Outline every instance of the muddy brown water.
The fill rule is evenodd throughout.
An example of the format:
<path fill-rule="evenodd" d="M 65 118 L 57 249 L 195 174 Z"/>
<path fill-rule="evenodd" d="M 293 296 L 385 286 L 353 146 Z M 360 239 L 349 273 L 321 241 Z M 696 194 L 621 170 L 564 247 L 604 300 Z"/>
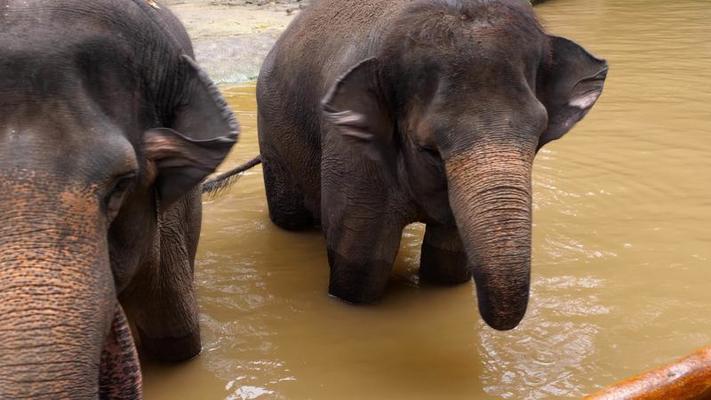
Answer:
<path fill-rule="evenodd" d="M 536 159 L 532 303 L 521 326 L 505 334 L 485 327 L 476 311 L 473 284 L 442 288 L 420 285 L 416 277 L 422 226 L 408 227 L 387 296 L 376 306 L 358 307 L 345 304 L 326 295 L 328 269 L 322 237 L 317 232 L 296 234 L 280 230 L 269 223 L 260 168 L 249 172 L 226 196 L 205 201 L 205 218 L 196 271 L 205 351 L 196 359 L 176 366 L 145 365 L 145 399 L 541 399 L 576 398 L 606 384 L 677 357 L 711 341 L 711 58 L 711 3 L 704 0 L 647 1 L 643 0 L 554 0 L 536 9 L 550 31 L 569 37 L 609 60 L 611 67 L 606 89 L 596 108 L 570 135 L 544 149 Z M 242 139 L 227 164 L 245 161 L 257 152 L 254 86 L 225 87 L 230 103 L 238 113 L 243 129 Z"/>

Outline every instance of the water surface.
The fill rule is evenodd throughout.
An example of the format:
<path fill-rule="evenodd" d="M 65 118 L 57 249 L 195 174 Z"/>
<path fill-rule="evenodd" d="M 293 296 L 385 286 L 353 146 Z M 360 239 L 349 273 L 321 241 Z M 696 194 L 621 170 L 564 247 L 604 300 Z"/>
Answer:
<path fill-rule="evenodd" d="M 672 359 L 711 342 L 711 289 L 711 46 L 711 2 L 700 0 L 649 1 L 641 0 L 553 0 L 536 8 L 549 31 L 576 40 L 611 64 L 604 95 L 589 116 L 564 139 L 546 147 L 535 161 L 533 284 L 531 306 L 521 326 L 511 332 L 499 333 L 485 326 L 477 314 L 472 283 L 445 289 L 418 284 L 416 276 L 422 227 L 415 225 L 406 230 L 395 273 L 386 296 L 378 306 L 354 307 L 327 296 L 328 266 L 320 233 L 288 233 L 273 226 L 268 219 L 260 167 L 246 174 L 228 195 L 205 202 L 204 227 L 198 256 L 197 277 L 205 351 L 191 362 L 172 367 L 149 364 L 145 368 L 146 400 L 186 398 L 205 399 L 543 399 L 576 398 L 603 385 Z M 224 168 L 249 159 L 257 152 L 254 86 L 224 88 L 243 128 L 242 139 Z"/>

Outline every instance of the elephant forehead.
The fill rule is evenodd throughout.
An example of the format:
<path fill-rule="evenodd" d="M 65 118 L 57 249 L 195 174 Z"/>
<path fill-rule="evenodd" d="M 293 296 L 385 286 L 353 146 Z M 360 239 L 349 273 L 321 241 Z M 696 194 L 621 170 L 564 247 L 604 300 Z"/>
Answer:
<path fill-rule="evenodd" d="M 413 2 L 400 17 L 402 21 L 394 29 L 398 36 L 407 38 L 408 41 L 454 48 L 478 46 L 482 48 L 500 49 L 503 47 L 520 48 L 530 44 L 535 44 L 546 37 L 544 31 L 530 7 L 519 0 L 511 1 L 464 2 L 454 1 L 425 3 Z"/>
<path fill-rule="evenodd" d="M 133 132 L 146 101 L 141 87 L 145 71 L 137 65 L 144 59 L 137 52 L 134 40 L 105 21 L 96 21 L 88 17 L 74 22 L 80 28 L 67 32 L 68 17 L 53 7 L 37 5 L 37 14 L 44 15 L 35 25 L 27 23 L 35 17 L 32 12 L 11 10 L 0 31 L 0 127 L 6 126 L 1 116 L 16 117 L 26 120 L 43 120 L 48 123 L 64 124 L 69 120 L 95 120 L 100 117 L 110 120 L 127 131 Z M 78 16 L 68 12 L 74 19 Z M 13 14 L 17 21 L 13 23 Z"/>
<path fill-rule="evenodd" d="M 87 187 L 105 183 L 115 176 L 137 170 L 139 166 L 137 153 L 131 142 L 124 136 L 123 131 L 99 114 L 88 112 L 74 114 L 62 105 L 54 107 L 45 107 L 46 114 L 25 113 L 20 106 L 13 114 L 0 115 L 0 170 L 12 170 L 33 171 L 37 173 L 36 182 L 43 176 L 50 180 L 60 182 L 65 186 Z"/>

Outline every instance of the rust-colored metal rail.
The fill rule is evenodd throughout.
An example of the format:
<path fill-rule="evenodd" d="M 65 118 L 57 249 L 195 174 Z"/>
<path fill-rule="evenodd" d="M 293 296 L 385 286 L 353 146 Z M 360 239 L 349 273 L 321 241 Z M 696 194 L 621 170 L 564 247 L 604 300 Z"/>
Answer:
<path fill-rule="evenodd" d="M 641 374 L 606 388 L 594 394 L 587 396 L 583 400 L 711 400 L 711 345 L 673 363 Z"/>

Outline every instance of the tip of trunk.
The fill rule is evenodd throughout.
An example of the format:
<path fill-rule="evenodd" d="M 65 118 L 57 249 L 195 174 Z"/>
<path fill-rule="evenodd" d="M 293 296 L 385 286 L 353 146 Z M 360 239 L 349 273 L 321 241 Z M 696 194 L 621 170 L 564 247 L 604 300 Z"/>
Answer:
<path fill-rule="evenodd" d="M 481 316 L 487 324 L 494 329 L 501 331 L 511 330 L 518 326 L 525 314 L 527 307 L 529 295 L 528 283 L 518 288 L 508 287 L 509 290 L 495 290 L 480 282 L 475 279 L 477 289 L 478 307 Z"/>

